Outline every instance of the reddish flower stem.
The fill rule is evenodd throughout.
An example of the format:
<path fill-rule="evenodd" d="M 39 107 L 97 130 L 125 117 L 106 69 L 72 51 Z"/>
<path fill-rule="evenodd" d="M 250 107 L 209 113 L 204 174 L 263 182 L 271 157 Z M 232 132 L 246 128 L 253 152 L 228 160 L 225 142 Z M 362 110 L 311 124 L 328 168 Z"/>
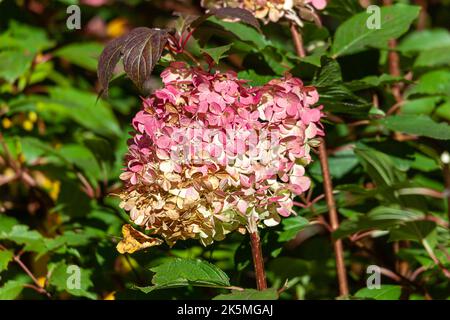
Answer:
<path fill-rule="evenodd" d="M 290 28 L 291 33 L 295 48 L 298 56 L 301 57 L 305 57 L 305 51 L 303 45 L 303 40 L 301 35 L 298 31 L 297 26 L 293 23 L 291 23 Z"/>
<path fill-rule="evenodd" d="M 388 56 L 389 68 L 390 75 L 397 77 L 401 76 L 400 65 L 400 59 L 398 54 L 395 50 L 397 45 L 396 39 L 390 39 L 388 45 L 390 49 Z M 403 100 L 401 92 L 401 83 L 394 83 L 391 88 L 392 93 L 398 105 Z M 392 0 L 383 0 L 383 4 L 386 6 L 392 5 Z"/>
<path fill-rule="evenodd" d="M 450 164 L 448 163 L 444 163 L 443 166 L 443 172 L 445 187 L 445 193 L 447 200 L 447 208 L 448 220 L 450 223 Z"/>
<path fill-rule="evenodd" d="M 421 6 L 421 11 L 420 11 L 418 20 L 417 25 L 417 30 L 423 30 L 426 28 L 427 20 L 427 12 L 428 4 L 426 0 L 417 0 L 415 1 L 417 5 Z"/>
<path fill-rule="evenodd" d="M 258 231 L 250 233 L 250 239 L 253 261 L 255 271 L 257 287 L 258 290 L 263 290 L 267 289 L 266 277 L 264 267 L 264 261 L 260 239 Z"/>
<path fill-rule="evenodd" d="M 332 231 L 337 230 L 339 226 L 339 221 L 334 198 L 333 193 L 333 188 L 329 169 L 328 160 L 325 141 L 324 142 L 323 138 L 319 146 L 319 158 L 323 176 L 323 181 L 325 196 L 329 214 L 329 218 Z M 345 266 L 343 248 L 342 241 L 339 239 L 333 241 L 336 262 L 336 266 L 339 286 L 339 291 L 341 296 L 349 294 L 348 284 Z"/>
<path fill-rule="evenodd" d="M 323 138 L 319 147 L 319 158 L 322 171 L 324 192 L 329 214 L 330 223 L 332 231 L 336 230 L 339 226 L 339 222 L 333 192 L 333 188 L 329 168 L 325 141 Z M 333 243 L 335 255 L 337 272 L 339 287 L 339 292 L 341 296 L 349 294 L 348 284 L 344 260 L 342 240 L 335 240 Z M 295 25 L 291 24 L 291 34 L 293 39 L 297 54 L 300 57 L 305 57 L 305 52 L 303 46 L 302 39 Z"/>
<path fill-rule="evenodd" d="M 400 64 L 400 60 L 399 55 L 396 50 L 397 43 L 397 39 L 391 39 L 388 43 L 389 49 L 390 49 L 388 54 L 389 72 L 391 76 L 397 77 L 401 76 Z M 396 82 L 391 87 L 391 91 L 394 98 L 396 102 L 396 104 L 388 110 L 388 114 L 397 113 L 401 111 L 401 107 L 403 104 L 402 87 L 402 83 Z M 396 262 L 396 266 L 399 273 L 403 275 L 407 273 L 409 269 L 409 264 L 405 261 L 398 259 Z M 394 244 L 393 248 L 395 253 L 397 253 L 401 247 L 407 247 L 409 246 L 408 242 L 404 241 L 399 242 Z M 383 6 L 391 6 L 394 2 L 391 0 L 383 0 Z M 396 132 L 394 136 L 398 139 L 400 135 Z"/>

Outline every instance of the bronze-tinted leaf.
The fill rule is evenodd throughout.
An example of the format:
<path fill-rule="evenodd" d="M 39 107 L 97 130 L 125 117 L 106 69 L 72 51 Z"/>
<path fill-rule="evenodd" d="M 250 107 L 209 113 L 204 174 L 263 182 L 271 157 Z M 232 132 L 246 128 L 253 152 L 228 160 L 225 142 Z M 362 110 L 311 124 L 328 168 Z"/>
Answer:
<path fill-rule="evenodd" d="M 239 8 L 223 7 L 225 8 L 212 9 L 207 11 L 207 13 L 201 16 L 196 17 L 196 19 L 191 19 L 189 27 L 192 28 L 196 28 L 200 25 L 210 17 L 215 16 L 221 19 L 227 18 L 231 18 L 238 19 L 242 22 L 247 24 L 255 28 L 261 33 L 260 25 L 258 21 L 250 11 L 243 9 Z"/>
<path fill-rule="evenodd" d="M 159 60 L 162 54 L 162 52 L 168 40 L 168 30 L 152 29 L 144 27 L 140 27 L 132 30 L 128 35 L 125 43 L 122 48 L 122 56 L 125 72 L 140 90 L 144 90 L 154 67 Z"/>
<path fill-rule="evenodd" d="M 250 11 L 243 9 L 239 8 L 225 7 L 224 8 L 212 9 L 209 12 L 213 15 L 217 17 L 222 19 L 225 18 L 236 18 L 240 20 L 242 22 L 252 26 L 258 30 L 260 33 L 261 31 L 260 26 L 258 21 L 255 17 Z"/>
<path fill-rule="evenodd" d="M 100 56 L 98 64 L 98 68 L 97 73 L 102 90 L 103 95 L 107 96 L 108 90 L 109 82 L 113 74 L 115 67 L 119 61 L 121 56 L 121 50 L 126 40 L 127 35 L 125 35 L 109 42 L 105 47 Z"/>

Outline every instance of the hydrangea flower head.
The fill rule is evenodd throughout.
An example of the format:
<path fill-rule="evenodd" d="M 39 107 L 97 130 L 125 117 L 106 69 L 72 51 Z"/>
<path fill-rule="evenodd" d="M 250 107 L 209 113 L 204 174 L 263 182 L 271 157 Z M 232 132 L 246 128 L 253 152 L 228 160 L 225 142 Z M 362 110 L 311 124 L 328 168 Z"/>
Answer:
<path fill-rule="evenodd" d="M 315 138 L 323 134 L 320 120 L 322 116 L 321 107 L 313 108 L 319 97 L 315 88 L 304 86 L 300 79 L 288 75 L 280 79 L 275 79 L 261 87 L 251 87 L 233 72 L 208 72 L 177 61 L 161 73 L 164 86 L 144 101 L 142 110 L 137 113 L 132 122 L 135 131 L 129 142 L 129 150 L 126 156 L 126 167 L 121 177 L 126 186 L 121 195 L 121 207 L 130 212 L 132 221 L 164 239 L 171 246 L 177 241 L 192 238 L 199 239 L 205 246 L 215 240 L 222 240 L 227 233 L 247 226 L 250 219 L 261 225 L 271 226 L 293 213 L 293 197 L 307 191 L 311 180 L 305 176 L 305 166 L 311 161 L 310 150 Z"/>
<path fill-rule="evenodd" d="M 201 5 L 207 9 L 216 8 L 229 7 L 245 9 L 253 13 L 255 17 L 262 20 L 266 23 L 270 22 L 277 22 L 283 17 L 293 21 L 300 26 L 303 26 L 303 20 L 312 21 L 318 21 L 318 17 L 315 13 L 316 10 L 323 10 L 327 4 L 327 0 L 202 0 Z"/>

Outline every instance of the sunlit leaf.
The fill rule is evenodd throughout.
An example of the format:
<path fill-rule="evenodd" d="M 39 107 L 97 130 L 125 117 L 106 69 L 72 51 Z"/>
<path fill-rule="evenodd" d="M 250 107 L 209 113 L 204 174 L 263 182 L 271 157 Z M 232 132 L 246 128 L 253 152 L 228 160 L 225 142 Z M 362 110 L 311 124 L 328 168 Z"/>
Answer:
<path fill-rule="evenodd" d="M 402 288 L 400 287 L 402 286 L 394 285 L 381 285 L 381 287 L 379 288 L 371 288 L 373 289 L 365 288 L 361 289 L 357 292 L 355 293 L 355 297 L 368 299 L 383 300 L 398 300 L 400 297 Z"/>
<path fill-rule="evenodd" d="M 162 239 L 154 238 L 150 237 L 139 231 L 134 229 L 131 225 L 127 224 L 122 227 L 122 231 L 123 239 L 118 243 L 117 248 L 118 252 L 122 254 L 129 253 L 133 253 L 137 251 L 145 249 L 150 247 L 159 245 L 163 243 Z"/>
<path fill-rule="evenodd" d="M 397 4 L 392 6 L 384 7 L 380 8 L 380 28 L 368 28 L 366 25 L 372 13 L 367 12 L 363 12 L 356 15 L 347 20 L 339 26 L 336 32 L 332 50 L 333 57 L 337 57 L 350 54 L 356 53 L 371 47 L 385 47 L 389 39 L 397 38 L 406 32 L 419 13 L 421 7 L 401 4 Z"/>
<path fill-rule="evenodd" d="M 216 287 L 229 287 L 230 285 L 228 276 L 221 270 L 215 266 L 205 261 L 182 259 L 177 258 L 165 263 L 151 269 L 155 274 L 152 280 L 153 286 L 145 287 L 138 287 L 141 291 L 148 293 L 154 290 L 186 286 L 191 285 L 195 286 Z"/>

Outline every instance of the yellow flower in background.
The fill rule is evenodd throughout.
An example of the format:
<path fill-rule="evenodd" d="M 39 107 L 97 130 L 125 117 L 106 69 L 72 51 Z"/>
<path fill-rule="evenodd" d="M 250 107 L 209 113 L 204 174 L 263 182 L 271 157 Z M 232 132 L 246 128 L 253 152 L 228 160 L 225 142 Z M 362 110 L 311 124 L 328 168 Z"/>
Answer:
<path fill-rule="evenodd" d="M 44 276 L 42 276 L 37 279 L 38 283 L 41 288 L 44 288 L 46 283 L 46 277 Z"/>
<path fill-rule="evenodd" d="M 128 20 L 124 18 L 120 17 L 115 19 L 108 23 L 107 28 L 107 35 L 110 37 L 114 38 L 122 36 L 128 29 Z"/>
<path fill-rule="evenodd" d="M 59 181 L 54 181 L 52 184 L 49 192 L 49 196 L 55 201 L 57 200 L 59 195 L 60 191 L 61 182 Z"/>
<path fill-rule="evenodd" d="M 22 164 L 24 164 L 26 160 L 24 154 L 22 153 L 21 152 L 18 156 L 18 161 Z"/>
<path fill-rule="evenodd" d="M 12 122 L 9 118 L 6 118 L 2 119 L 2 125 L 4 129 L 8 129 L 12 127 Z"/>
<path fill-rule="evenodd" d="M 22 124 L 23 129 L 27 131 L 32 131 L 34 126 L 33 122 L 27 119 L 28 120 L 23 121 Z"/>
<path fill-rule="evenodd" d="M 2 174 L 6 179 L 11 178 L 15 176 L 16 176 L 16 172 L 11 168 L 7 167 Z"/>
<path fill-rule="evenodd" d="M 31 111 L 27 113 L 18 113 L 13 116 L 12 119 L 7 117 L 3 118 L 1 124 L 2 122 L 2 126 L 5 130 L 10 128 L 14 125 L 20 125 L 24 130 L 28 131 L 32 131 L 34 127 L 34 125 L 38 120 L 38 115 L 35 111 Z"/>
<path fill-rule="evenodd" d="M 44 175 L 42 172 L 38 171 L 33 171 L 33 176 L 39 186 L 46 190 L 51 199 L 55 201 L 57 200 L 59 195 L 60 191 L 61 182 L 57 180 L 53 180 Z"/>
<path fill-rule="evenodd" d="M 33 123 L 34 123 L 38 120 L 38 116 L 36 112 L 32 111 L 31 110 L 28 114 L 28 120 L 32 122 Z"/>
<path fill-rule="evenodd" d="M 109 293 L 104 297 L 103 301 L 104 300 L 116 300 L 115 297 L 116 292 L 114 291 Z"/>

